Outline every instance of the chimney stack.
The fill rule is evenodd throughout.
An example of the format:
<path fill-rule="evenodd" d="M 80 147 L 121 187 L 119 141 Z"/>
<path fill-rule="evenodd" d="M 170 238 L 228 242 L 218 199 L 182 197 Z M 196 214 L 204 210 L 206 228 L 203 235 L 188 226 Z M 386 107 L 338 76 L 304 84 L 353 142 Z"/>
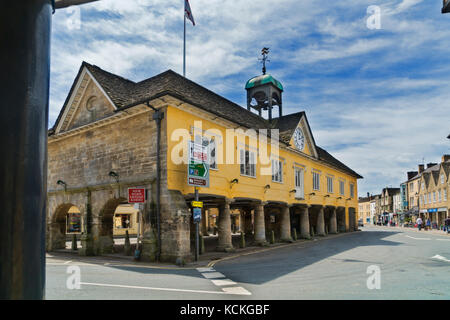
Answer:
<path fill-rule="evenodd" d="M 442 162 L 445 162 L 450 161 L 450 155 L 443 155 L 442 158 Z"/>
<path fill-rule="evenodd" d="M 417 176 L 418 172 L 414 171 L 410 171 L 412 172 L 407 172 L 408 181 L 412 179 L 413 177 Z"/>
<path fill-rule="evenodd" d="M 418 167 L 418 173 L 421 174 L 424 170 L 424 164 L 420 164 Z"/>
<path fill-rule="evenodd" d="M 427 165 L 427 169 L 436 165 L 438 164 L 436 163 L 428 163 Z"/>

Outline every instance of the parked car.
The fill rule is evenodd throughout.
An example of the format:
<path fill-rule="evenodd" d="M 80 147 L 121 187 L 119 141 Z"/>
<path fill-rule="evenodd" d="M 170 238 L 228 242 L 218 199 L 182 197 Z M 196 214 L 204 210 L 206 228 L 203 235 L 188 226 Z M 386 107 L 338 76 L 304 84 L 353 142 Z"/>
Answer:
<path fill-rule="evenodd" d="M 363 219 L 359 219 L 358 222 L 358 227 L 363 227 L 364 226 Z"/>

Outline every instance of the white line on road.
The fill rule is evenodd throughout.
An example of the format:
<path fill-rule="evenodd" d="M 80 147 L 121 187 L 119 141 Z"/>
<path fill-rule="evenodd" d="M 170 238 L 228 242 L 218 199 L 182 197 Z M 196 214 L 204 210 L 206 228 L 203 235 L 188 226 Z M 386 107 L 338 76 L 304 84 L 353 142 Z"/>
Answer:
<path fill-rule="evenodd" d="M 247 293 L 241 290 L 227 290 L 228 292 L 224 291 L 220 292 L 216 291 L 191 290 L 187 289 L 177 289 L 167 288 L 145 287 L 138 286 L 118 285 L 110 284 L 90 283 L 86 283 L 82 282 L 79 284 L 89 286 L 112 287 L 121 288 L 137 289 L 161 291 L 180 292 L 194 293 L 209 294 L 217 294 L 222 295 L 226 294 L 233 295 L 247 295 L 251 294 L 247 291 Z"/>
<path fill-rule="evenodd" d="M 429 238 L 418 238 L 412 237 L 408 235 L 405 235 L 406 237 L 417 240 L 432 240 Z"/>
<path fill-rule="evenodd" d="M 438 255 L 435 256 L 431 258 L 434 259 L 435 259 L 443 261 L 450 262 L 450 260 L 449 260 L 442 256 Z"/>
<path fill-rule="evenodd" d="M 223 292 L 227 294 L 246 295 L 251 295 L 251 293 L 243 287 L 237 286 L 237 283 L 229 279 L 226 279 L 222 273 L 218 272 L 212 267 L 206 268 L 196 268 L 205 278 L 210 279 L 213 284 L 219 287 L 222 287 Z"/>
<path fill-rule="evenodd" d="M 203 276 L 208 279 L 212 279 L 225 278 L 225 277 L 222 273 L 218 272 L 208 272 L 206 273 L 202 273 Z"/>
<path fill-rule="evenodd" d="M 450 239 L 435 239 L 438 241 L 450 241 Z"/>

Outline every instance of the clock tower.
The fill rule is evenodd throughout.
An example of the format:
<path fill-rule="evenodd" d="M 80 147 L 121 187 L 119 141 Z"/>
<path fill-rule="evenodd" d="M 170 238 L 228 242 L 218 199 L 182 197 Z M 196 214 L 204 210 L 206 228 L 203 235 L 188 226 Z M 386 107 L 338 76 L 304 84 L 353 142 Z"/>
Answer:
<path fill-rule="evenodd" d="M 274 114 L 273 110 L 277 105 L 278 109 L 278 117 L 282 117 L 282 93 L 284 90 L 282 84 L 272 76 L 270 74 L 266 74 L 266 62 L 269 61 L 267 56 L 269 52 L 269 48 L 264 48 L 262 51 L 263 74 L 249 80 L 246 85 L 247 95 L 247 108 L 249 111 L 256 110 L 261 118 L 262 116 L 262 111 L 268 111 L 268 120 L 272 120 Z"/>

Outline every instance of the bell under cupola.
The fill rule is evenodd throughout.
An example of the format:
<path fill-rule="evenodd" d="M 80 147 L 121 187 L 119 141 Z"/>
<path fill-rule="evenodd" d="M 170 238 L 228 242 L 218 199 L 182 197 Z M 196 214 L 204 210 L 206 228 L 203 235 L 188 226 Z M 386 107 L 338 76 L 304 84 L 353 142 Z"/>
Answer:
<path fill-rule="evenodd" d="M 263 111 L 267 111 L 268 115 L 268 120 L 272 120 L 274 115 L 273 108 L 278 106 L 278 116 L 282 117 L 282 93 L 284 90 L 282 84 L 272 76 L 266 73 L 266 62 L 269 62 L 268 58 L 269 48 L 264 48 L 262 51 L 263 74 L 249 80 L 246 85 L 247 95 L 247 109 L 250 111 L 256 110 L 261 118 L 263 115 Z"/>

